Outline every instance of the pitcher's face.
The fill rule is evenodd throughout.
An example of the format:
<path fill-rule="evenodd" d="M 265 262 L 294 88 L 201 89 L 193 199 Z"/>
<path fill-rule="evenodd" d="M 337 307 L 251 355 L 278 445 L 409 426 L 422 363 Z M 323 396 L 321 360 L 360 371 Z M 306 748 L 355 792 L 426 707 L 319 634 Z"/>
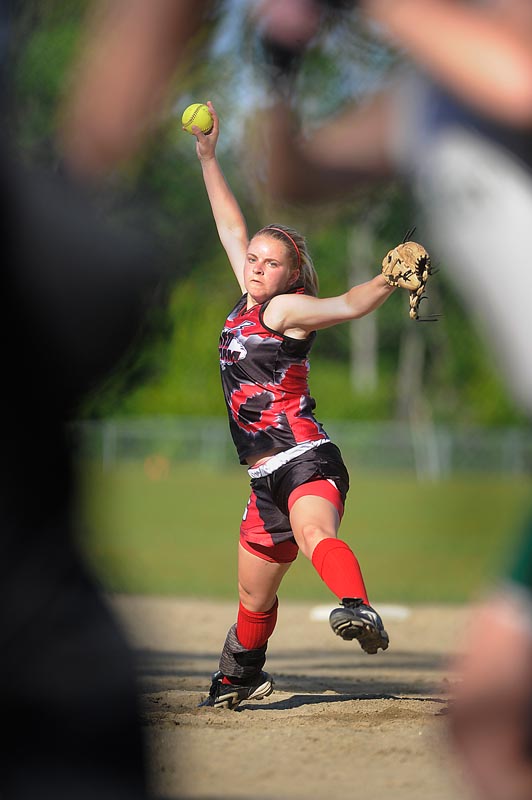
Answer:
<path fill-rule="evenodd" d="M 264 302 L 274 296 L 285 292 L 297 279 L 299 271 L 291 266 L 287 246 L 282 242 L 266 234 L 259 234 L 250 241 L 246 255 L 246 261 L 244 271 L 244 281 L 251 305 Z"/>

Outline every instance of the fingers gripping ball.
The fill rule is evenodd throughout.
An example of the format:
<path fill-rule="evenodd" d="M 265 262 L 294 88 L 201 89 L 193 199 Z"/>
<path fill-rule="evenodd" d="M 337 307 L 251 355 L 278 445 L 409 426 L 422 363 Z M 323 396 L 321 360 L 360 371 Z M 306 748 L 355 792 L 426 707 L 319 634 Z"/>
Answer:
<path fill-rule="evenodd" d="M 419 320 L 419 308 L 421 301 L 425 295 L 425 288 L 431 272 L 431 261 L 429 253 L 422 245 L 412 241 L 407 241 L 390 250 L 382 261 L 382 273 L 385 279 L 390 286 L 406 289 L 410 292 L 410 308 L 409 313 L 410 319 Z"/>
<path fill-rule="evenodd" d="M 194 125 L 200 128 L 201 131 L 205 134 L 209 133 L 212 129 L 213 125 L 213 118 L 206 104 L 199 103 L 195 103 L 188 106 L 183 113 L 182 118 L 182 125 L 185 130 L 192 134 L 193 134 L 192 127 Z"/>

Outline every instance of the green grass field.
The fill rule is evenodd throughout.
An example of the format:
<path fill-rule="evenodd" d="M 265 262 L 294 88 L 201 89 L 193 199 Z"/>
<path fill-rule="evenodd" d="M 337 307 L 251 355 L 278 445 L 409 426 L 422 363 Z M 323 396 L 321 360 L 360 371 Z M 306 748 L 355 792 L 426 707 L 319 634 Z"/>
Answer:
<path fill-rule="evenodd" d="M 527 509 L 530 487 L 525 477 L 470 475 L 434 483 L 419 483 L 411 474 L 351 473 L 351 488 L 340 534 L 358 554 L 371 598 L 376 602 L 461 602 L 471 599 L 504 565 L 519 523 Z M 197 464 L 172 464 L 166 477 L 151 481 L 145 474 L 141 463 L 128 463 L 105 473 L 93 466 L 85 469 L 85 514 L 89 529 L 83 545 L 104 587 L 112 591 L 221 598 L 236 597 L 236 558 L 239 523 L 248 495 L 248 478 L 244 469 L 232 468 L 222 472 Z M 299 556 L 281 587 L 281 598 L 327 602 L 332 598 L 304 556 Z"/>

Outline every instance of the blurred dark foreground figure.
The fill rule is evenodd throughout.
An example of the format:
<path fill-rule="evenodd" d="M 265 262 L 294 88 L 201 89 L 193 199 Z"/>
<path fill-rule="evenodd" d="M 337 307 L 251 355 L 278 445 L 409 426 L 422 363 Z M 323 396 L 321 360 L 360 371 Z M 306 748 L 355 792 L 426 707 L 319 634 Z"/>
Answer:
<path fill-rule="evenodd" d="M 95 209 L 88 188 L 138 148 L 160 110 L 173 72 L 201 21 L 207 2 L 117 2 L 104 4 L 95 25 L 88 28 L 87 45 L 64 115 L 60 139 L 64 157 L 64 177 L 41 174 L 16 165 L 4 140 L 0 143 L 0 174 L 3 205 L 2 313 L 3 379 L 1 406 L 3 425 L 0 494 L 0 705 L 5 736 L 0 755 L 0 797 L 4 800 L 140 800 L 146 796 L 145 763 L 132 658 L 125 639 L 77 549 L 83 526 L 80 518 L 74 446 L 68 428 L 82 398 L 113 370 L 140 336 L 149 309 L 167 276 L 165 264 L 148 238 L 112 228 Z M 2 45 L 7 39 L 8 2 L 0 2 Z"/>
<path fill-rule="evenodd" d="M 73 416 L 84 393 L 108 373 L 138 333 L 147 302 L 160 276 L 145 259 L 148 247 L 136 246 L 129 238 L 105 230 L 79 192 L 64 182 L 25 173 L 6 161 L 4 152 L 1 177 L 4 197 L 2 293 L 3 385 L 1 405 L 4 422 L 0 489 L 0 702 L 6 734 L 0 757 L 0 797 L 14 798 L 140 798 L 144 796 L 144 764 L 131 657 L 121 633 L 84 565 L 75 543 L 81 533 L 72 446 L 66 424 Z"/>

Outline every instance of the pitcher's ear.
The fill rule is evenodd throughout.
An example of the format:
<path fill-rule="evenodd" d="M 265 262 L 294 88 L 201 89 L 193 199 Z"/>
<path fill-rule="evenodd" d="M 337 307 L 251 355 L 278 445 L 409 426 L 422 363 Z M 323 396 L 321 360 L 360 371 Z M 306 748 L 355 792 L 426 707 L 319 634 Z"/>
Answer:
<path fill-rule="evenodd" d="M 300 271 L 298 268 L 293 274 L 289 281 L 289 286 L 291 286 L 296 283 L 300 276 Z"/>

